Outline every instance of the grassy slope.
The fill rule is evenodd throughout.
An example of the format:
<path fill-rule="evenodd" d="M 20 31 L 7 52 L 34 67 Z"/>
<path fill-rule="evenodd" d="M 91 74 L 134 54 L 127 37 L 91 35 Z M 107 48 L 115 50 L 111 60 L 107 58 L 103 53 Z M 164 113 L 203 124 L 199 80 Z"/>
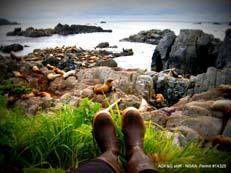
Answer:
<path fill-rule="evenodd" d="M 4 98 L 0 96 L 0 146 L 1 150 L 0 155 L 0 172 L 13 171 L 17 171 L 23 168 L 33 167 L 40 168 L 61 168 L 65 170 L 78 167 L 78 165 L 85 161 L 96 157 L 100 153 L 92 136 L 91 120 L 95 112 L 99 110 L 100 106 L 87 99 L 83 99 L 81 107 L 77 108 L 65 105 L 59 109 L 47 114 L 42 113 L 34 117 L 28 117 L 24 115 L 24 113 L 18 110 L 9 110 L 5 108 L 6 103 Z M 156 164 L 164 172 L 228 172 L 228 169 L 193 169 L 183 168 L 187 164 L 226 164 L 227 167 L 231 160 L 231 153 L 226 153 L 214 150 L 215 149 L 202 149 L 198 147 L 198 145 L 192 143 L 184 148 L 180 148 L 173 145 L 171 138 L 170 140 L 166 138 L 165 132 L 156 131 L 152 126 L 148 126 L 146 130 L 145 139 L 145 152 L 149 154 L 154 160 L 159 160 Z M 120 159 L 125 165 L 125 151 L 123 135 L 120 129 L 121 124 L 120 122 L 121 114 L 111 112 L 116 124 L 118 138 L 122 143 Z M 166 168 L 180 164 L 184 166 L 181 168 Z M 40 171 L 34 168 L 34 172 L 39 172 Z M 30 170 L 25 170 L 25 172 L 33 172 Z"/>

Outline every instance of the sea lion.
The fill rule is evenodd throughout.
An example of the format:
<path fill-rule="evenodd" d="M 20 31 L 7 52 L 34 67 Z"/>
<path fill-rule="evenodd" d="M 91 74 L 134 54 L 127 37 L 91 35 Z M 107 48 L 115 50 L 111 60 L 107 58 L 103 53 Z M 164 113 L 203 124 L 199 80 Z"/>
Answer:
<path fill-rule="evenodd" d="M 48 73 L 50 74 L 47 75 L 47 79 L 51 80 L 55 80 L 54 79 L 61 76 L 61 74 Z"/>
<path fill-rule="evenodd" d="M 112 85 L 113 79 L 109 79 L 102 85 L 97 85 L 93 87 L 93 92 L 96 94 L 103 94 L 108 93 L 112 91 Z"/>

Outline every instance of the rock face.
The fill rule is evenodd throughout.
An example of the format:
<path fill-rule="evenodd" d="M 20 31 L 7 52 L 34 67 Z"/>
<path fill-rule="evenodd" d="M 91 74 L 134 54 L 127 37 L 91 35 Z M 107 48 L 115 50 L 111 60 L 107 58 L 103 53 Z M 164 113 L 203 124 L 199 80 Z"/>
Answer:
<path fill-rule="evenodd" d="M 229 29 L 226 31 L 226 35 L 224 41 L 221 46 L 219 50 L 218 56 L 216 62 L 216 67 L 219 68 L 227 67 L 231 67 L 231 50 L 230 52 L 231 48 L 231 29 Z"/>
<path fill-rule="evenodd" d="M 160 39 L 167 33 L 173 31 L 167 30 L 162 30 L 164 31 L 159 30 L 151 29 L 153 30 L 143 31 L 139 32 L 138 34 L 132 35 L 127 38 L 125 38 L 119 41 L 127 41 L 134 42 L 147 43 L 155 45 L 159 44 Z"/>
<path fill-rule="evenodd" d="M 162 70 L 164 65 L 168 59 L 170 51 L 171 51 L 171 47 L 176 37 L 174 32 L 170 31 L 171 32 L 167 32 L 160 41 L 156 48 L 155 49 L 154 53 L 152 57 L 152 62 L 151 66 L 153 71 L 157 71 L 157 72 Z"/>
<path fill-rule="evenodd" d="M 220 44 L 220 40 L 216 39 L 211 35 L 207 34 L 200 30 L 188 30 L 184 29 L 186 30 L 181 30 L 179 34 L 174 41 L 174 36 L 175 35 L 171 34 L 163 38 L 163 41 L 160 42 L 155 51 L 152 58 L 152 70 L 156 70 L 159 71 L 171 68 L 176 68 L 179 73 L 186 74 L 194 74 L 194 75 L 202 73 L 206 71 L 209 66 L 214 66 L 215 64 Z"/>
<path fill-rule="evenodd" d="M 12 44 L 10 45 L 2 46 L 0 47 L 0 51 L 4 52 L 5 53 L 10 53 L 12 51 L 16 52 L 19 51 L 23 50 L 23 46 L 19 44 Z"/>
<path fill-rule="evenodd" d="M 100 27 L 95 26 L 81 25 L 63 25 L 59 23 L 59 24 L 56 25 L 54 29 L 50 28 L 46 29 L 35 29 L 32 27 L 30 27 L 23 31 L 21 28 L 15 28 L 14 31 L 9 32 L 8 31 L 7 36 L 18 36 L 33 37 L 37 37 L 50 36 L 54 34 L 64 35 L 75 34 L 83 33 L 102 32 L 112 32 L 112 30 L 105 30 Z"/>
<path fill-rule="evenodd" d="M 0 25 L 18 25 L 20 23 L 15 22 L 11 22 L 8 20 L 1 18 L 0 19 Z"/>

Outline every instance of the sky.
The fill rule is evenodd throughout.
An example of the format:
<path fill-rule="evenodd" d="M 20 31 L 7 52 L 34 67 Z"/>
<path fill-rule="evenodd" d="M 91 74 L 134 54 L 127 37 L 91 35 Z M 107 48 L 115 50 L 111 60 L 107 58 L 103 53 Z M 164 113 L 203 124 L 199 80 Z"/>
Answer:
<path fill-rule="evenodd" d="M 87 18 L 116 18 L 120 19 L 131 18 L 135 19 L 144 18 L 150 18 L 154 20 L 179 21 L 203 21 L 226 22 L 231 22 L 231 0 L 1 0 L 0 14 L 0 18 L 5 18 L 13 21 L 36 20 L 51 19 L 57 20 L 61 19 L 82 18 L 82 19 Z"/>

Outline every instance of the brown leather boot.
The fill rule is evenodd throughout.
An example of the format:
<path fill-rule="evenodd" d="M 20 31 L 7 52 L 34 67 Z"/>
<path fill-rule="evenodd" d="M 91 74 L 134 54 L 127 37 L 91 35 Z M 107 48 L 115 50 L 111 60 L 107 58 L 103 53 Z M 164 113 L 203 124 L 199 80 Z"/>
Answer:
<path fill-rule="evenodd" d="M 105 111 L 100 111 L 96 113 L 93 119 L 93 130 L 94 136 L 100 149 L 102 153 L 98 158 L 99 159 L 104 161 L 108 164 L 118 173 L 122 172 L 118 162 L 119 148 L 119 142 L 117 138 L 116 137 L 116 132 L 114 123 L 112 118 L 109 112 Z"/>
<path fill-rule="evenodd" d="M 145 155 L 143 148 L 145 129 L 144 122 L 139 112 L 136 108 L 132 107 L 130 107 L 125 109 L 122 113 L 122 130 L 124 134 L 125 138 L 126 148 L 127 162 L 128 160 L 127 167 L 127 173 L 138 173 L 145 170 L 152 170 L 158 173 L 157 169 L 154 168 L 153 163 L 149 157 Z"/>

